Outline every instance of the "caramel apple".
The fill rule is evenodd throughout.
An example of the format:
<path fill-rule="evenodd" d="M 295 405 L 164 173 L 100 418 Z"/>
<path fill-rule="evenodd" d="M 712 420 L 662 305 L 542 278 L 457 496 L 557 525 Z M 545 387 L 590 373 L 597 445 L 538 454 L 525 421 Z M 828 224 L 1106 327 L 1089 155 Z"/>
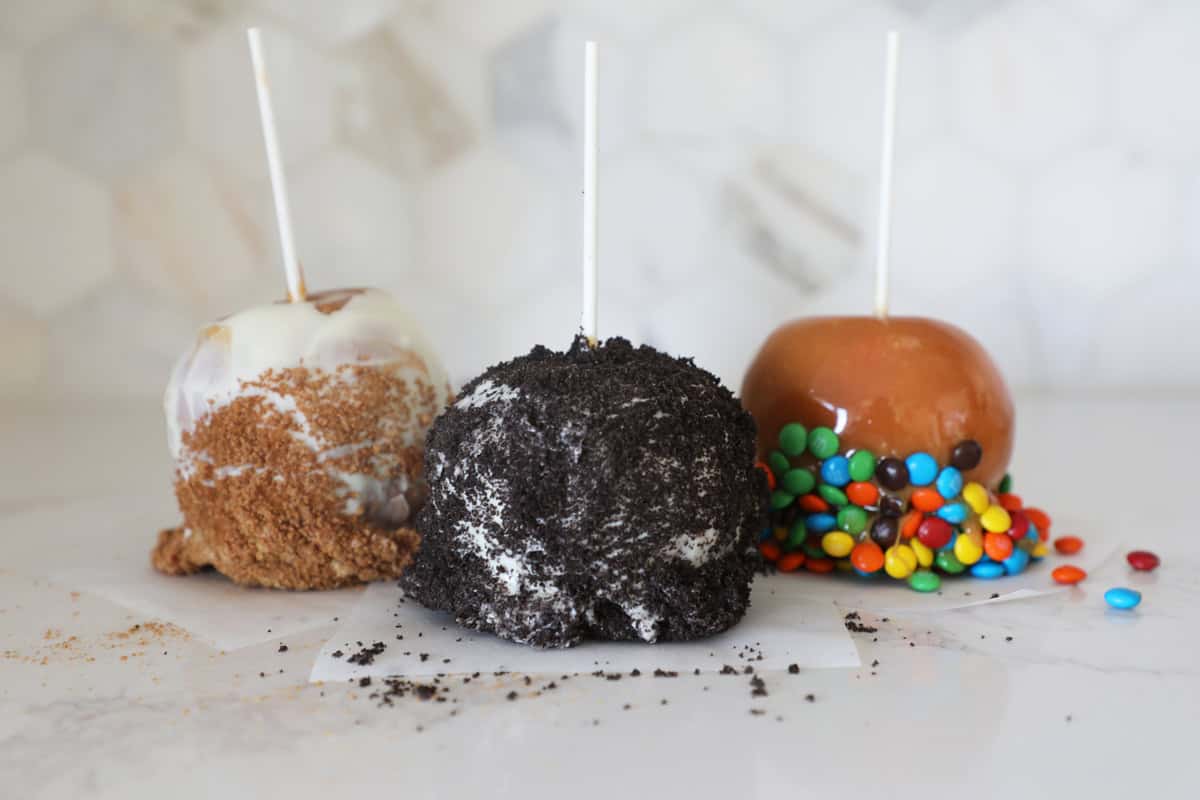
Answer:
<path fill-rule="evenodd" d="M 943 576 L 969 572 L 980 579 L 1017 574 L 1045 554 L 1050 518 L 1011 493 L 1007 469 L 1013 446 L 1014 414 L 1011 396 L 996 366 L 981 345 L 961 329 L 937 320 L 911 317 L 824 317 L 788 322 L 770 335 L 746 372 L 741 401 L 757 422 L 757 450 L 772 487 L 770 525 L 763 533 L 759 551 L 781 570 L 833 571 L 839 564 L 865 575 L 883 572 L 921 591 L 936 591 Z"/>
<path fill-rule="evenodd" d="M 964 331 L 938 320 L 888 315 L 888 288 L 892 173 L 899 36 L 893 31 L 887 37 L 878 237 L 876 243 L 874 317 L 818 317 L 784 324 L 769 336 L 744 377 L 741 401 L 757 422 L 757 449 L 771 489 L 771 524 L 760 534 L 759 553 L 784 573 L 801 568 L 825 574 L 839 568 L 866 576 L 884 573 L 924 593 L 938 590 L 942 575 L 970 574 L 983 580 L 1018 574 L 1046 554 L 1051 518 L 1012 493 L 1007 470 L 1013 447 L 1015 411 L 1005 382 L 985 350 Z"/>
<path fill-rule="evenodd" d="M 844 448 L 903 458 L 915 452 L 927 452 L 943 463 L 950 463 L 954 448 L 964 441 L 976 441 L 983 451 L 977 466 L 961 470 L 966 480 L 975 480 L 994 491 L 1006 472 L 1013 446 L 1014 414 L 1010 393 L 993 361 L 978 342 L 954 325 L 923 318 L 828 317 L 799 320 L 783 325 L 769 336 L 749 368 L 742 387 L 742 403 L 758 423 L 758 451 L 764 461 L 776 445 L 781 428 L 796 421 L 810 429 L 823 426 L 834 430 Z"/>

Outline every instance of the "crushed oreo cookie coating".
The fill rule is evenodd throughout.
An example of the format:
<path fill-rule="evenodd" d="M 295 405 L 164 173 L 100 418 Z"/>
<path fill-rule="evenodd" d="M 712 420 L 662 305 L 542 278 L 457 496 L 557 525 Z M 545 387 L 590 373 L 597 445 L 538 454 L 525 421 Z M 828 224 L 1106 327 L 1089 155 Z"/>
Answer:
<path fill-rule="evenodd" d="M 565 354 L 537 346 L 528 355 L 494 366 L 464 387 L 457 401 L 436 420 L 427 438 L 425 470 L 431 494 L 416 521 L 423 545 L 400 581 L 407 594 L 428 607 L 451 612 L 462 625 L 540 647 L 567 647 L 586 639 L 659 641 L 696 639 L 727 630 L 744 616 L 757 560 L 753 543 L 765 523 L 766 481 L 755 461 L 755 426 L 750 417 L 716 377 L 691 363 L 617 337 L 593 349 L 579 336 Z"/>

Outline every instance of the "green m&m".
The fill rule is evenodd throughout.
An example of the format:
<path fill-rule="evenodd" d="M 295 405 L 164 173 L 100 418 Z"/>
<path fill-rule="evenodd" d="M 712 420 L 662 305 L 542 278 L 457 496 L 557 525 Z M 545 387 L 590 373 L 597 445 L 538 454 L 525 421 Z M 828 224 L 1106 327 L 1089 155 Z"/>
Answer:
<path fill-rule="evenodd" d="M 813 456 L 819 459 L 825 459 L 835 455 L 838 451 L 840 444 L 837 434 L 828 427 L 817 427 L 810 432 L 808 438 L 808 449 Z"/>
<path fill-rule="evenodd" d="M 858 450 L 849 457 L 849 473 L 851 481 L 858 482 L 862 482 L 870 480 L 873 476 L 875 471 L 875 457 L 869 450 Z"/>
<path fill-rule="evenodd" d="M 935 557 L 935 563 L 937 567 L 948 574 L 958 574 L 964 571 L 965 567 L 957 557 L 952 550 L 942 550 L 937 553 Z"/>
<path fill-rule="evenodd" d="M 800 548 L 806 539 L 807 531 L 805 523 L 803 519 L 797 518 L 789 528 L 787 537 L 784 544 L 784 548 L 787 552 L 791 552 Z"/>
<path fill-rule="evenodd" d="M 861 533 L 866 528 L 868 517 L 864 509 L 855 505 L 847 505 L 839 510 L 837 516 L 837 522 L 838 526 L 841 530 L 854 535 Z"/>
<path fill-rule="evenodd" d="M 768 454 L 767 463 L 777 480 L 781 480 L 784 475 L 791 467 L 790 461 L 786 455 L 779 450 L 773 450 Z"/>
<path fill-rule="evenodd" d="M 815 485 L 816 481 L 815 475 L 809 470 L 804 468 L 796 468 L 787 471 L 781 478 L 781 486 L 785 491 L 798 496 L 811 492 Z"/>
<path fill-rule="evenodd" d="M 818 493 L 820 497 L 833 506 L 846 506 L 849 502 L 848 497 L 840 488 L 827 484 L 822 484 L 818 489 Z"/>
<path fill-rule="evenodd" d="M 785 491 L 780 490 L 776 490 L 771 493 L 770 500 L 771 509 L 777 511 L 788 507 L 794 502 L 795 496 Z"/>
<path fill-rule="evenodd" d="M 799 456 L 805 451 L 808 441 L 808 432 L 802 424 L 793 422 L 786 425 L 780 430 L 778 438 L 780 449 L 789 456 Z"/>
<path fill-rule="evenodd" d="M 927 569 L 921 569 L 912 573 L 908 580 L 909 586 L 913 589 L 919 592 L 932 592 L 937 590 L 940 586 L 941 580 L 937 574 Z"/>

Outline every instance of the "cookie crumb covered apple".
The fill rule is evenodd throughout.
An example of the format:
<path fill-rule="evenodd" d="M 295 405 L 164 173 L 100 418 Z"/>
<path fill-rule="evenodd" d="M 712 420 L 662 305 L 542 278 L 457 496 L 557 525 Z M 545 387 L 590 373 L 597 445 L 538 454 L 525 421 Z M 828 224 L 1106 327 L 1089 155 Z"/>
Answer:
<path fill-rule="evenodd" d="M 746 613 L 755 565 L 754 541 L 765 520 L 766 480 L 754 463 L 754 422 L 716 377 L 684 360 L 615 337 L 592 348 L 581 335 L 565 353 L 537 347 L 529 354 L 492 367 L 464 387 L 459 398 L 435 423 L 428 440 L 426 470 L 431 496 L 417 518 L 422 550 L 400 581 L 408 596 L 431 608 L 450 612 L 462 625 L 544 648 L 569 646 L 588 638 L 652 642 L 696 639 L 728 629 Z"/>

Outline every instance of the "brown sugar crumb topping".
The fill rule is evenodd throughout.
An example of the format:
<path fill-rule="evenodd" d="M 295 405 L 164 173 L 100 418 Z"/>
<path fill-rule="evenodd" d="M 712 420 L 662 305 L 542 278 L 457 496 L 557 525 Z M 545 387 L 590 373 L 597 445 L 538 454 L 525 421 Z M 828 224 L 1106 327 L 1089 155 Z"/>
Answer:
<path fill-rule="evenodd" d="M 210 564 L 238 582 L 289 588 L 324 588 L 396 576 L 410 560 L 420 540 L 414 530 L 378 524 L 367 508 L 355 514 L 346 513 L 347 501 L 356 496 L 335 473 L 363 474 L 384 481 L 405 475 L 416 488 L 407 499 L 417 505 L 424 497 L 420 484 L 424 433 L 416 427 L 438 412 L 438 393 L 428 380 L 403 378 L 393 369 L 347 364 L 332 372 L 302 367 L 268 371 L 253 381 L 243 382 L 241 395 L 209 412 L 182 438 L 185 449 L 195 454 L 189 475 L 176 474 L 176 493 L 187 528 L 163 532 L 152 560 L 163 571 L 182 575 Z M 291 399 L 322 448 L 317 453 L 296 435 L 304 430 L 296 414 L 280 410 L 264 393 Z"/>

